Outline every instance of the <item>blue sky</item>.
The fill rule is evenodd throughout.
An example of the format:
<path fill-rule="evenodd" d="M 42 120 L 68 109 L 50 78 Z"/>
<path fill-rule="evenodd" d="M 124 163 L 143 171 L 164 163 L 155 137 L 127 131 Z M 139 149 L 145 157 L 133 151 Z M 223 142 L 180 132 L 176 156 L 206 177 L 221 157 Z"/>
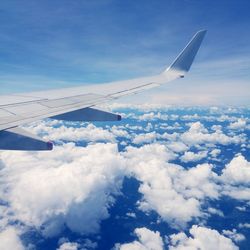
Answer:
<path fill-rule="evenodd" d="M 209 104 L 250 105 L 250 100 L 250 69 L 250 17 L 248 12 L 250 5 L 247 0 L 235 1 L 200 1 L 196 0 L 140 1 L 78 1 L 0 1 L 0 74 L 1 94 L 43 89 L 78 85 L 83 83 L 104 82 L 154 74 L 163 70 L 175 57 L 195 32 L 200 29 L 207 29 L 208 33 L 196 60 L 191 72 L 185 80 L 175 82 L 163 88 L 129 100 L 142 102 L 149 99 L 153 102 L 159 101 L 169 104 Z"/>

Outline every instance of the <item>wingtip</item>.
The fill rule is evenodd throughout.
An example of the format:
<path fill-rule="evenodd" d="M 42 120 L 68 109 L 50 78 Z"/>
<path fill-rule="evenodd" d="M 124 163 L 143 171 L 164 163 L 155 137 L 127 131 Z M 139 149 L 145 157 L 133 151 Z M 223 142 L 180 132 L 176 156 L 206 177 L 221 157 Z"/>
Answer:
<path fill-rule="evenodd" d="M 167 70 L 172 70 L 184 73 L 188 72 L 198 51 L 203 40 L 207 31 L 208 30 L 203 29 L 196 32 L 196 33 L 192 38 L 190 41 L 182 51 L 177 57 L 174 61 L 164 72 L 169 71 Z"/>
<path fill-rule="evenodd" d="M 202 29 L 204 30 L 200 30 L 195 34 L 197 35 L 201 35 L 203 37 L 206 35 L 207 31 L 206 29 Z"/>
<path fill-rule="evenodd" d="M 198 31 L 196 32 L 198 33 L 206 33 L 208 31 L 206 29 L 202 29 Z"/>

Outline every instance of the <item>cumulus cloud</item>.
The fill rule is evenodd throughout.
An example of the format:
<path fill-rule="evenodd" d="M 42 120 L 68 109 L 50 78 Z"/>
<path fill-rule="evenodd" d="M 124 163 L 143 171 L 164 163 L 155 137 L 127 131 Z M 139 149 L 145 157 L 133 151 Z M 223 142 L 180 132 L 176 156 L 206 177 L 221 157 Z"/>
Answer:
<path fill-rule="evenodd" d="M 63 144 L 56 147 L 52 153 L 38 152 L 1 152 L 0 168 L 1 172 L 0 195 L 4 203 L 0 207 L 1 214 L 0 225 L 2 229 L 15 220 L 28 227 L 34 228 L 47 237 L 58 234 L 66 227 L 72 231 L 83 234 L 97 233 L 99 229 L 100 222 L 109 216 L 109 208 L 115 203 L 115 197 L 119 194 L 124 176 L 132 176 L 140 181 L 139 191 L 142 195 L 142 199 L 138 203 L 138 208 L 146 212 L 154 211 L 171 226 L 177 228 L 182 228 L 192 221 L 207 218 L 208 214 L 215 214 L 223 216 L 222 212 L 212 207 L 208 208 L 204 207 L 205 203 L 210 200 L 218 200 L 223 194 L 237 199 L 250 200 L 250 189 L 249 162 L 241 155 L 237 155 L 222 171 L 221 175 L 216 174 L 211 164 L 203 164 L 187 169 L 175 164 L 170 164 L 169 161 L 174 160 L 178 153 L 184 153 L 180 159 L 184 162 L 200 160 L 208 155 L 216 157 L 221 153 L 220 149 L 212 148 L 211 152 L 203 150 L 197 153 L 191 152 L 193 146 L 204 144 L 213 146 L 217 144 L 227 145 L 232 143 L 237 144 L 245 141 L 244 136 L 234 134 L 223 134 L 221 125 L 212 127 L 212 132 L 199 122 L 189 124 L 189 129 L 183 133 L 154 132 L 144 133 L 156 128 L 153 122 L 144 127 L 140 125 L 108 126 L 104 129 L 93 125 L 85 125 L 81 127 L 67 127 L 64 123 L 56 121 L 47 121 L 29 126 L 32 131 L 47 138 L 58 141 L 93 141 L 116 142 L 118 137 L 125 137 L 129 141 L 123 142 L 126 146 L 130 140 L 141 147 L 133 147 L 129 146 L 122 152 L 118 152 L 117 145 L 109 143 L 98 143 L 84 147 L 77 147 L 72 143 Z M 139 239 L 129 244 L 145 247 L 143 235 L 147 234 L 143 231 L 135 232 Z M 59 247 L 78 247 L 76 243 L 64 242 Z M 191 243 L 201 236 L 194 233 L 187 240 Z M 225 234 L 222 239 L 230 237 L 234 240 L 232 234 Z M 14 231 L 17 241 L 21 244 L 18 233 Z M 126 215 L 134 218 L 135 214 L 130 212 Z M 168 119 L 178 119 L 173 115 L 169 115 Z M 171 247 L 183 246 L 177 242 Z M 140 134 L 136 134 L 136 130 L 140 130 Z M 150 145 L 142 145 L 146 143 L 154 143 Z M 160 117 L 158 112 L 153 114 Z M 199 231 L 195 229 L 191 232 Z M 211 229 L 206 230 L 210 233 Z"/>
<path fill-rule="evenodd" d="M 250 167 L 250 162 L 249 162 L 240 154 L 241 155 L 236 155 L 225 167 L 222 171 L 222 173 L 217 180 L 219 180 L 221 184 L 220 186 L 221 192 L 222 195 L 226 195 L 238 200 L 242 200 L 249 201 L 250 199 L 250 177 L 249 173 Z M 244 211 L 246 209 L 243 207 L 236 207 L 240 210 Z"/>
<path fill-rule="evenodd" d="M 240 223 L 238 227 L 241 228 L 245 228 L 250 229 L 250 223 Z"/>
<path fill-rule="evenodd" d="M 71 126 L 67 127 L 59 121 L 50 121 L 48 122 L 42 122 L 38 124 L 36 122 L 33 126 L 29 126 L 28 129 L 32 132 L 41 135 L 43 135 L 45 139 L 56 141 L 73 141 L 75 142 L 80 141 L 84 141 L 91 142 L 96 141 L 115 142 L 115 135 L 107 130 L 104 129 L 100 127 L 96 127 L 95 125 L 91 124 L 89 124 L 85 125 L 81 123 L 76 123 L 81 125 L 77 127 Z M 52 126 L 49 125 L 54 125 Z"/>
<path fill-rule="evenodd" d="M 151 113 L 146 113 L 142 115 L 139 116 L 138 119 L 143 121 L 148 120 L 149 120 L 153 121 L 158 119 L 163 120 L 168 120 L 168 115 L 164 114 L 163 114 L 160 112 L 155 113 L 153 112 L 149 112 Z"/>
<path fill-rule="evenodd" d="M 4 159 L 5 166 L 1 172 L 5 177 L 5 181 L 1 183 L 1 197 L 9 204 L 8 208 L 8 217 L 9 221 L 19 221 L 28 226 L 33 227 L 40 231 L 46 236 L 52 236 L 59 233 L 65 225 L 70 229 L 75 232 L 87 234 L 98 232 L 100 221 L 109 216 L 108 209 L 114 202 L 114 196 L 118 194 L 121 187 L 124 174 L 123 165 L 123 161 L 119 153 L 115 144 L 98 144 L 85 147 L 76 147 L 72 144 L 64 144 L 63 146 L 55 147 L 54 154 L 42 152 L 31 153 L 21 152 L 5 152 L 1 153 L 1 158 Z"/>
<path fill-rule="evenodd" d="M 237 156 L 226 166 L 221 175 L 216 174 L 213 170 L 213 165 L 209 164 L 201 164 L 186 170 L 180 166 L 168 162 L 176 156 L 165 146 L 160 144 L 153 144 L 149 145 L 145 145 L 139 148 L 128 147 L 126 152 L 123 154 L 127 160 L 128 169 L 133 176 L 141 182 L 139 192 L 143 194 L 143 198 L 138 204 L 140 209 L 144 211 L 156 211 L 161 217 L 164 220 L 174 227 L 185 227 L 188 222 L 198 218 L 204 217 L 205 213 L 216 214 L 223 217 L 223 212 L 210 207 L 206 212 L 202 208 L 204 202 L 208 200 L 219 200 L 222 195 L 226 195 L 239 200 L 250 200 L 250 189 L 244 186 L 249 183 L 248 176 L 250 163 L 246 161 L 243 156 Z"/>
<path fill-rule="evenodd" d="M 238 119 L 238 120 L 229 124 L 228 128 L 231 129 L 243 129 L 245 128 L 247 123 L 245 119 L 241 118 Z"/>
<path fill-rule="evenodd" d="M 58 250 L 78 250 L 80 246 L 78 243 L 72 242 L 66 242 L 62 244 L 62 246 L 61 244 L 59 248 L 56 249 Z"/>
<path fill-rule="evenodd" d="M 155 210 L 161 217 L 175 227 L 181 227 L 185 226 L 187 222 L 191 221 L 195 217 L 202 216 L 203 213 L 201 209 L 202 200 L 206 197 L 214 199 L 218 198 L 218 186 L 213 182 L 213 178 L 217 175 L 212 171 L 212 167 L 208 164 L 198 165 L 197 167 L 186 170 L 180 166 L 168 163 L 171 158 L 173 158 L 173 154 L 167 150 L 167 148 L 159 144 L 155 144 L 151 145 L 146 145 L 140 148 L 129 147 L 125 153 L 126 158 L 129 159 L 128 164 L 131 174 L 135 176 L 141 183 L 139 190 L 143 195 L 143 199 L 139 204 L 139 208 L 145 211 Z"/>
<path fill-rule="evenodd" d="M 212 207 L 208 207 L 207 212 L 208 210 L 209 214 L 212 214 L 217 215 L 223 217 L 224 217 L 224 216 L 223 212 L 219 210 Z"/>
<path fill-rule="evenodd" d="M 187 150 L 188 150 L 188 149 L 187 145 L 182 142 L 178 141 L 174 141 L 172 142 L 168 142 L 166 145 L 169 149 L 177 153 L 183 152 Z"/>
<path fill-rule="evenodd" d="M 185 152 L 180 158 L 182 162 L 190 162 L 190 161 L 194 162 L 199 161 L 204 158 L 207 157 L 207 153 L 209 152 L 205 151 L 201 151 L 196 153 L 189 151 L 187 152 Z"/>
<path fill-rule="evenodd" d="M 209 154 L 214 158 L 216 158 L 221 152 L 221 150 L 219 149 L 213 149 Z"/>
<path fill-rule="evenodd" d="M 230 238 L 235 242 L 239 242 L 245 240 L 245 236 L 243 234 L 237 233 L 237 230 L 235 229 L 231 230 L 224 230 L 222 231 L 224 235 Z"/>
<path fill-rule="evenodd" d="M 250 162 L 249 162 L 241 155 L 239 155 L 232 159 L 232 160 L 230 163 L 226 165 L 222 172 L 222 178 L 223 178 L 225 182 L 232 184 L 237 185 L 237 184 L 250 185 Z"/>
<path fill-rule="evenodd" d="M 194 122 L 196 123 L 191 123 L 190 126 L 189 130 L 185 132 L 181 135 L 181 138 L 183 142 L 189 145 L 206 144 L 223 144 L 221 145 L 236 144 L 242 143 L 245 141 L 244 137 L 240 136 L 241 135 L 235 136 L 230 136 L 226 135 L 219 129 L 212 133 L 209 133 L 207 129 L 204 126 L 204 125 L 199 122 Z"/>
<path fill-rule="evenodd" d="M 126 216 L 133 218 L 136 218 L 136 214 L 132 212 L 128 212 L 127 214 L 126 212 Z"/>
<path fill-rule="evenodd" d="M 169 237 L 170 241 L 169 249 L 172 250 L 182 250 L 186 249 L 199 250 L 199 249 L 210 250 L 218 249 L 225 250 L 235 250 L 239 249 L 233 242 L 231 239 L 226 237 L 215 230 L 204 227 L 193 225 L 189 232 L 191 236 L 189 237 L 184 233 L 182 232 L 177 234 L 173 234 Z"/>
<path fill-rule="evenodd" d="M 129 133 L 125 130 L 125 128 L 120 126 L 120 127 L 114 125 L 110 130 L 111 133 L 116 137 L 123 137 L 130 138 L 130 137 Z"/>
<path fill-rule="evenodd" d="M 158 231 L 154 232 L 144 227 L 142 228 L 136 228 L 134 232 L 138 239 L 130 243 L 122 244 L 116 244 L 115 249 L 118 250 L 163 250 L 163 241 Z"/>
<path fill-rule="evenodd" d="M 8 227 L 1 231 L 0 234 L 0 244 L 1 250 L 8 250 L 12 249 L 19 250 L 24 250 L 25 248 L 20 239 L 17 230 L 13 227 Z"/>
<path fill-rule="evenodd" d="M 241 155 L 237 155 L 230 163 L 226 165 L 222 172 L 221 179 L 223 185 L 222 190 L 223 194 L 239 200 L 250 200 L 250 185 L 249 187 L 250 179 L 250 162 L 249 162 Z"/>
<path fill-rule="evenodd" d="M 1 224 L 6 225 L 12 221 L 19 221 L 42 232 L 46 236 L 52 236 L 58 234 L 65 226 L 75 232 L 87 234 L 97 232 L 101 221 L 109 216 L 108 209 L 114 202 L 114 196 L 119 193 L 124 175 L 132 175 L 141 182 L 139 192 L 143 194 L 143 198 L 138 204 L 140 209 L 144 211 L 156 211 L 163 219 L 175 227 L 183 227 L 193 219 L 202 217 L 207 212 L 202 209 L 203 202 L 207 199 L 219 199 L 221 194 L 239 198 L 249 198 L 249 190 L 240 186 L 235 187 L 234 184 L 246 184 L 248 173 L 249 163 L 242 156 L 238 156 L 229 163 L 223 171 L 222 176 L 218 176 L 213 170 L 213 165 L 204 164 L 188 169 L 168 162 L 177 156 L 169 149 L 169 145 L 153 144 L 143 146 L 139 148 L 129 146 L 123 154 L 118 152 L 116 145 L 112 144 L 97 144 L 81 148 L 69 143 L 55 148 L 53 154 L 42 152 L 29 153 L 21 152 L 1 152 L 2 166 L 1 173 L 5 180 L 1 183 L 1 197 L 9 206 L 1 206 L 7 211 L 3 211 L 7 216 L 1 219 Z"/>
<path fill-rule="evenodd" d="M 157 133 L 155 132 L 150 132 L 152 133 L 147 133 L 139 134 L 135 136 L 132 142 L 135 144 L 151 143 L 155 141 L 156 141 L 157 137 Z"/>

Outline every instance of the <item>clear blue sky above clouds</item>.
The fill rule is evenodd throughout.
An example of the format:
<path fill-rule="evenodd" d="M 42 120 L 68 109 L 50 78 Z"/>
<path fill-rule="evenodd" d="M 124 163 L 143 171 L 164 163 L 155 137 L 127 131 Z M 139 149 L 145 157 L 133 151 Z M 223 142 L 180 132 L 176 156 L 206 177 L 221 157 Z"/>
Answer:
<path fill-rule="evenodd" d="M 220 1 L 180 0 L 164 0 L 160 1 L 142 0 L 135 1 L 107 0 L 100 1 L 66 0 L 20 1 L 2 0 L 0 4 L 0 76 L 1 94 L 16 92 L 78 85 L 83 83 L 102 82 L 155 74 L 163 70 L 175 57 L 195 32 L 200 29 L 207 29 L 208 33 L 191 71 L 187 78 L 170 84 L 160 89 L 147 93 L 146 98 L 156 102 L 179 104 L 215 104 L 250 105 L 250 17 L 249 13 L 250 3 L 246 0 L 235 1 L 229 0 Z M 139 97 L 139 101 L 145 101 L 145 95 Z"/>

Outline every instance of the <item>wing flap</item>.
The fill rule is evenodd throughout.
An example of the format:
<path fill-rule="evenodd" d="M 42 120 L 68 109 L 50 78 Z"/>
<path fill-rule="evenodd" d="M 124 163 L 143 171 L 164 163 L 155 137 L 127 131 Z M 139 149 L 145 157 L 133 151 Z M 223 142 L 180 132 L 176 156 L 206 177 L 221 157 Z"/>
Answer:
<path fill-rule="evenodd" d="M 51 117 L 50 118 L 59 120 L 74 121 L 89 121 L 87 122 L 94 121 L 117 121 L 121 120 L 121 116 L 119 115 L 104 111 L 92 108 L 83 108 L 85 109 L 80 109 L 75 111 L 69 112 L 59 115 Z"/>
<path fill-rule="evenodd" d="M 50 142 L 45 141 L 38 137 L 34 135 L 29 133 L 21 128 L 16 127 L 6 130 L 0 131 L 0 139 L 1 137 L 0 144 L 0 150 L 20 150 L 33 151 L 37 151 L 52 150 L 54 145 Z"/>

